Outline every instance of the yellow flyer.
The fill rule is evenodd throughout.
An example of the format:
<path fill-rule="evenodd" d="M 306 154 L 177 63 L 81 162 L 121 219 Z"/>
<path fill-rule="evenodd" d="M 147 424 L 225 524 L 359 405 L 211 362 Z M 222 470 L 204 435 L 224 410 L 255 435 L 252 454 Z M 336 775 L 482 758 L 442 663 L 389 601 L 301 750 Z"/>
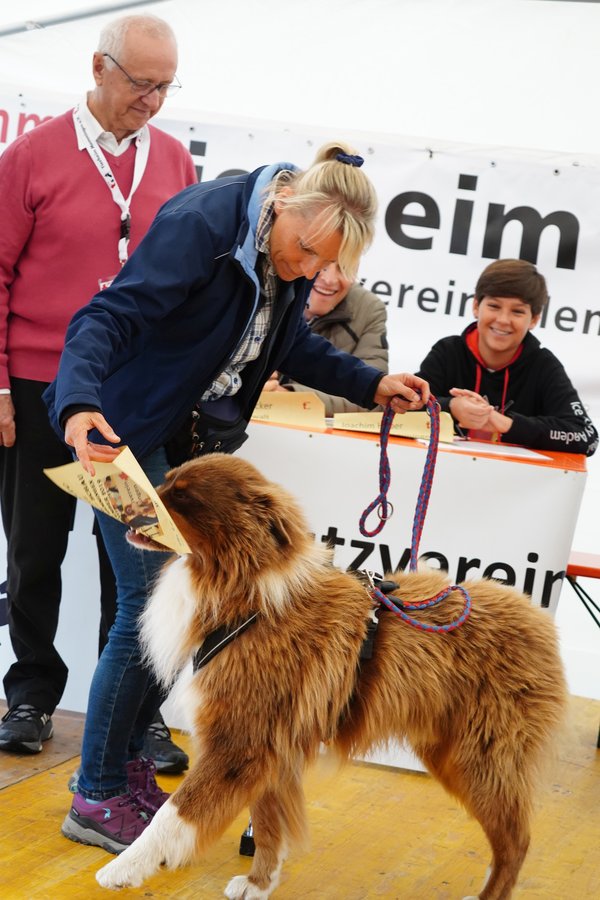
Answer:
<path fill-rule="evenodd" d="M 128 447 L 124 447 L 116 458 L 110 463 L 94 461 L 95 476 L 89 475 L 79 461 L 53 468 L 44 469 L 44 473 L 60 488 L 128 526 L 181 555 L 190 553 L 190 548 L 165 507 L 151 483 Z"/>
<path fill-rule="evenodd" d="M 430 436 L 430 418 L 427 412 L 411 411 L 395 416 L 389 433 L 394 436 L 428 440 Z M 380 432 L 381 426 L 382 412 L 356 412 L 333 414 L 333 428 L 335 429 L 376 433 Z M 440 415 L 440 441 L 452 443 L 454 430 L 451 414 L 442 411 Z"/>
<path fill-rule="evenodd" d="M 325 407 L 323 401 L 311 392 L 283 391 L 279 392 L 262 392 L 252 415 L 252 420 L 277 424 L 297 426 L 321 431 L 325 431 Z"/>

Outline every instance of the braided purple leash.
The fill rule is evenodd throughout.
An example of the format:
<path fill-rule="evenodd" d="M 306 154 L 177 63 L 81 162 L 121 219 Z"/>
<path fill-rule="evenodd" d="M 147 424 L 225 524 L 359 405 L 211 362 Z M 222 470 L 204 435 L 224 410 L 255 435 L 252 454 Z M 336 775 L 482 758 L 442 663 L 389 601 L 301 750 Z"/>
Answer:
<path fill-rule="evenodd" d="M 428 600 L 417 603 L 410 604 L 395 597 L 398 606 L 377 588 L 373 586 L 372 591 L 373 598 L 382 603 L 392 612 L 408 624 L 423 631 L 441 633 L 453 631 L 462 625 L 470 615 L 471 609 L 471 598 L 467 591 L 461 586 L 453 585 Z M 456 619 L 445 625 L 439 625 L 424 623 L 407 615 L 403 610 L 408 609 L 418 609 L 436 605 L 456 590 L 462 593 L 464 600 L 463 609 L 460 615 Z"/>
<path fill-rule="evenodd" d="M 390 598 L 373 585 L 372 592 L 374 599 L 383 604 L 393 613 L 412 626 L 428 632 L 449 632 L 461 626 L 471 613 L 471 597 L 462 586 L 452 585 L 427 600 L 411 603 L 394 598 L 400 606 L 396 605 Z M 364 511 L 358 524 L 362 535 L 371 537 L 379 533 L 393 513 L 393 508 L 387 499 L 387 494 L 391 480 L 391 473 L 387 451 L 388 439 L 395 412 L 388 404 L 382 416 L 380 442 L 379 486 L 380 492 L 373 502 Z M 414 572 L 417 568 L 419 546 L 428 506 L 438 450 L 440 427 L 439 413 L 440 407 L 435 397 L 431 396 L 426 407 L 430 417 L 431 434 L 414 516 L 411 544 L 410 571 Z M 416 610 L 435 606 L 456 590 L 462 593 L 464 600 L 462 612 L 455 620 L 445 625 L 434 625 L 420 622 L 406 614 L 405 610 Z M 378 509 L 380 521 L 373 531 L 366 531 L 365 521 L 374 509 Z"/>
<path fill-rule="evenodd" d="M 413 523 L 411 546 L 410 571 L 416 571 L 417 567 L 419 546 L 430 497 L 439 443 L 440 425 L 440 407 L 435 397 L 431 396 L 426 407 L 430 417 L 431 434 L 426 456 L 426 459 L 417 501 Z"/>
<path fill-rule="evenodd" d="M 387 494 L 391 479 L 391 474 L 387 450 L 389 435 L 394 416 L 394 411 L 388 403 L 383 413 L 380 429 L 380 448 L 379 481 L 380 492 L 373 502 L 368 506 L 362 514 L 359 523 L 359 527 L 362 535 L 372 537 L 379 533 L 383 528 L 387 520 L 393 513 L 393 507 L 387 500 Z M 379 523 L 373 531 L 367 531 L 365 525 L 367 517 L 378 507 Z"/>

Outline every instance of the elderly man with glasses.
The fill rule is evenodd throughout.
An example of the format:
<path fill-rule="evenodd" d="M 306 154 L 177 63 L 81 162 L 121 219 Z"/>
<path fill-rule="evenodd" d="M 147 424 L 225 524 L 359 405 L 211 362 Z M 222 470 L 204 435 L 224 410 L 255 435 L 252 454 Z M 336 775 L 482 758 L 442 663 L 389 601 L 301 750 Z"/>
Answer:
<path fill-rule="evenodd" d="M 0 724 L 0 750 L 16 753 L 37 753 L 53 732 L 52 714 L 62 698 L 68 669 L 54 646 L 61 595 L 61 570 L 76 502 L 47 479 L 41 469 L 70 462 L 72 455 L 51 429 L 41 394 L 55 377 L 67 327 L 74 313 L 113 279 L 147 231 L 159 207 L 172 196 L 197 180 L 191 156 L 179 141 L 148 124 L 168 96 L 178 89 L 176 39 L 168 23 L 152 15 L 135 15 L 114 20 L 102 32 L 93 60 L 94 89 L 75 107 L 19 137 L 0 157 L 0 500 L 7 539 L 9 628 L 15 659 L 3 680 L 9 709 Z M 101 548 L 103 642 L 114 615 L 114 581 Z M 154 780 L 152 766 L 131 774 L 150 796 L 151 806 L 161 794 Z M 81 603 L 91 603 L 88 583 L 81 583 Z M 188 762 L 184 752 L 171 743 L 169 750 L 179 752 L 180 771 Z M 140 756 L 140 747 L 133 747 L 132 756 Z M 137 822 L 138 806 L 130 813 Z"/>
<path fill-rule="evenodd" d="M 172 82 L 164 82 L 154 83 L 148 80 L 133 79 L 121 64 L 108 53 L 104 52 L 103 56 L 107 58 L 118 67 L 130 84 L 131 91 L 141 97 L 150 96 L 155 90 L 161 98 L 172 96 L 182 87 L 176 75 Z"/>

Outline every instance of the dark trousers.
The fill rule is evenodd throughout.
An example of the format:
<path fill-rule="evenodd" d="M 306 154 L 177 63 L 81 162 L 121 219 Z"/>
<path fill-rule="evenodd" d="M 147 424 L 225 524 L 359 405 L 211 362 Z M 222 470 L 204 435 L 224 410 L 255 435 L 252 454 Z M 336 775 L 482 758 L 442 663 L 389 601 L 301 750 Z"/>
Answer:
<path fill-rule="evenodd" d="M 9 634 L 16 658 L 3 680 L 8 707 L 23 703 L 31 704 L 52 715 L 64 692 L 68 671 L 54 644 L 58 621 L 61 596 L 61 568 L 73 524 L 76 500 L 55 485 L 43 474 L 43 469 L 73 462 L 71 452 L 56 435 L 49 424 L 46 407 L 41 398 L 47 383 L 12 378 L 12 399 L 15 407 L 16 443 L 12 448 L 0 448 L 0 497 L 3 523 L 7 541 L 7 581 Z M 107 628 L 114 617 L 114 581 L 108 558 L 102 547 L 100 551 L 101 605 L 108 613 L 103 618 Z M 82 583 L 82 602 L 85 602 L 86 586 Z"/>

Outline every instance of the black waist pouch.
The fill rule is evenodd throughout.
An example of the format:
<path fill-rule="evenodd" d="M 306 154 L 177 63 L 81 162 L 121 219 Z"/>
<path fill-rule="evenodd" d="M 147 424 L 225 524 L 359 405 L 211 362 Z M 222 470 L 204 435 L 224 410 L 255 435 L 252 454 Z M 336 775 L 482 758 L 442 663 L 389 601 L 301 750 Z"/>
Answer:
<path fill-rule="evenodd" d="M 232 422 L 227 422 L 194 409 L 187 421 L 181 427 L 178 431 L 165 445 L 166 452 L 169 465 L 175 467 L 190 459 L 203 455 L 216 452 L 233 454 L 244 443 L 248 436 L 246 433 L 247 423 L 246 419 L 240 418 Z"/>

